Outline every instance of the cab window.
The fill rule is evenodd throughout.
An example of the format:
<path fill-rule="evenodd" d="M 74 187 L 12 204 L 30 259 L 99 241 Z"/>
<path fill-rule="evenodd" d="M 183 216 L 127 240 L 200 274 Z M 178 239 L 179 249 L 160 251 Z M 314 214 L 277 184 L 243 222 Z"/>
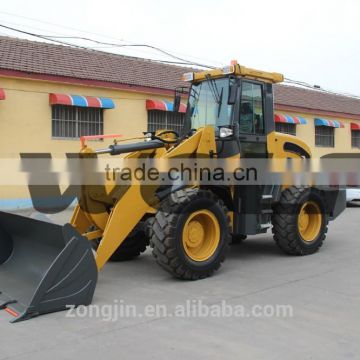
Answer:
<path fill-rule="evenodd" d="M 241 133 L 254 134 L 263 134 L 264 132 L 263 100 L 262 89 L 262 85 L 243 81 L 242 84 L 241 98 L 240 109 L 240 124 L 239 128 Z"/>

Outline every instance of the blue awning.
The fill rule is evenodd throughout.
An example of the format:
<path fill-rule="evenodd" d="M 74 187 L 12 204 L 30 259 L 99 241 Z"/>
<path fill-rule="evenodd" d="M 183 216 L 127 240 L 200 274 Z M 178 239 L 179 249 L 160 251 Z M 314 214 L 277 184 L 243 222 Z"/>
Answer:
<path fill-rule="evenodd" d="M 112 109 L 116 107 L 112 99 L 106 98 L 86 96 L 76 95 L 65 94 L 51 93 L 49 96 L 49 101 L 51 105 L 59 104 L 60 105 L 64 105 L 84 107 L 92 107 L 97 108 Z"/>
<path fill-rule="evenodd" d="M 344 124 L 337 120 L 330 120 L 319 118 L 315 118 L 315 126 L 324 126 L 336 128 L 344 128 Z"/>
<path fill-rule="evenodd" d="M 299 124 L 307 124 L 307 120 L 301 117 L 297 116 L 283 115 L 279 114 L 275 114 L 275 121 L 276 123 L 280 123 Z"/>

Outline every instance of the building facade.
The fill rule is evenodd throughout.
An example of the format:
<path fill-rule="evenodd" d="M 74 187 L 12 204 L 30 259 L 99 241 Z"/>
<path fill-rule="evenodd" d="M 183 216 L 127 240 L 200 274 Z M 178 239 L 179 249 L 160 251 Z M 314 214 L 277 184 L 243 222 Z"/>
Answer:
<path fill-rule="evenodd" d="M 141 136 L 144 131 L 153 131 L 160 128 L 181 129 L 186 109 L 186 98 L 178 113 L 172 112 L 172 104 L 175 87 L 186 86 L 181 80 L 181 75 L 189 69 L 147 60 L 88 50 L 84 50 L 7 37 L 0 37 L 0 50 L 3 55 L 0 59 L 0 157 L 16 157 L 23 152 L 45 152 L 61 155 L 71 152 L 76 152 L 80 149 L 79 137 L 83 135 L 106 134 L 120 134 L 126 137 Z M 332 153 L 360 153 L 360 99 L 329 94 L 318 90 L 310 90 L 291 86 L 275 85 L 275 120 L 276 130 L 298 136 L 309 144 L 316 158 Z M 29 203 L 29 197 L 25 190 L 3 186 L 0 190 L 0 208 L 26 207 Z M 90 143 L 93 148 L 104 147 L 103 141 L 95 141 Z"/>

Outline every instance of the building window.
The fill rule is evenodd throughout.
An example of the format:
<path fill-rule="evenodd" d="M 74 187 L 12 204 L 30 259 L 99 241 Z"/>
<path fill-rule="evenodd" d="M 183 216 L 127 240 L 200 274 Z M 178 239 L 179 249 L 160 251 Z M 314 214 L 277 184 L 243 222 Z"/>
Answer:
<path fill-rule="evenodd" d="M 175 131 L 180 134 L 182 131 L 184 123 L 185 114 L 183 113 L 167 111 L 149 110 L 148 113 L 148 132 L 154 132 L 158 130 L 162 130 L 166 129 Z"/>
<path fill-rule="evenodd" d="M 281 133 L 288 134 L 296 136 L 296 124 L 286 123 L 275 123 L 275 127 L 276 131 Z"/>
<path fill-rule="evenodd" d="M 315 145 L 318 147 L 334 147 L 335 145 L 335 138 L 334 140 L 335 132 L 335 128 L 326 126 L 315 126 Z"/>
<path fill-rule="evenodd" d="M 356 148 L 360 148 L 360 131 L 352 130 L 351 135 L 352 133 L 352 147 Z"/>
<path fill-rule="evenodd" d="M 56 138 L 71 139 L 77 139 L 85 135 L 96 135 L 103 134 L 103 109 L 101 108 L 80 107 L 61 105 L 52 105 L 52 137 Z"/>

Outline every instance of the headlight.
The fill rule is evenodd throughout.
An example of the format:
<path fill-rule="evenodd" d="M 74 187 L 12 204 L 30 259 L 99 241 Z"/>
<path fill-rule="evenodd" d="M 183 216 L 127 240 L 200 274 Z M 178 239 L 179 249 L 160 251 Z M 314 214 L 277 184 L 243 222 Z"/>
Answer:
<path fill-rule="evenodd" d="M 149 133 L 145 133 L 144 136 L 144 140 L 147 141 L 151 141 L 152 139 L 152 134 L 150 131 Z"/>
<path fill-rule="evenodd" d="M 231 65 L 223 67 L 223 69 L 222 70 L 225 75 L 230 74 L 234 74 L 235 72 L 235 67 L 234 65 Z"/>
<path fill-rule="evenodd" d="M 182 79 L 182 81 L 190 82 L 194 80 L 194 73 L 192 72 L 188 73 L 183 74 Z"/>
<path fill-rule="evenodd" d="M 224 138 L 229 137 L 233 135 L 233 129 L 225 127 L 221 127 L 219 131 L 219 134 L 220 138 Z"/>

